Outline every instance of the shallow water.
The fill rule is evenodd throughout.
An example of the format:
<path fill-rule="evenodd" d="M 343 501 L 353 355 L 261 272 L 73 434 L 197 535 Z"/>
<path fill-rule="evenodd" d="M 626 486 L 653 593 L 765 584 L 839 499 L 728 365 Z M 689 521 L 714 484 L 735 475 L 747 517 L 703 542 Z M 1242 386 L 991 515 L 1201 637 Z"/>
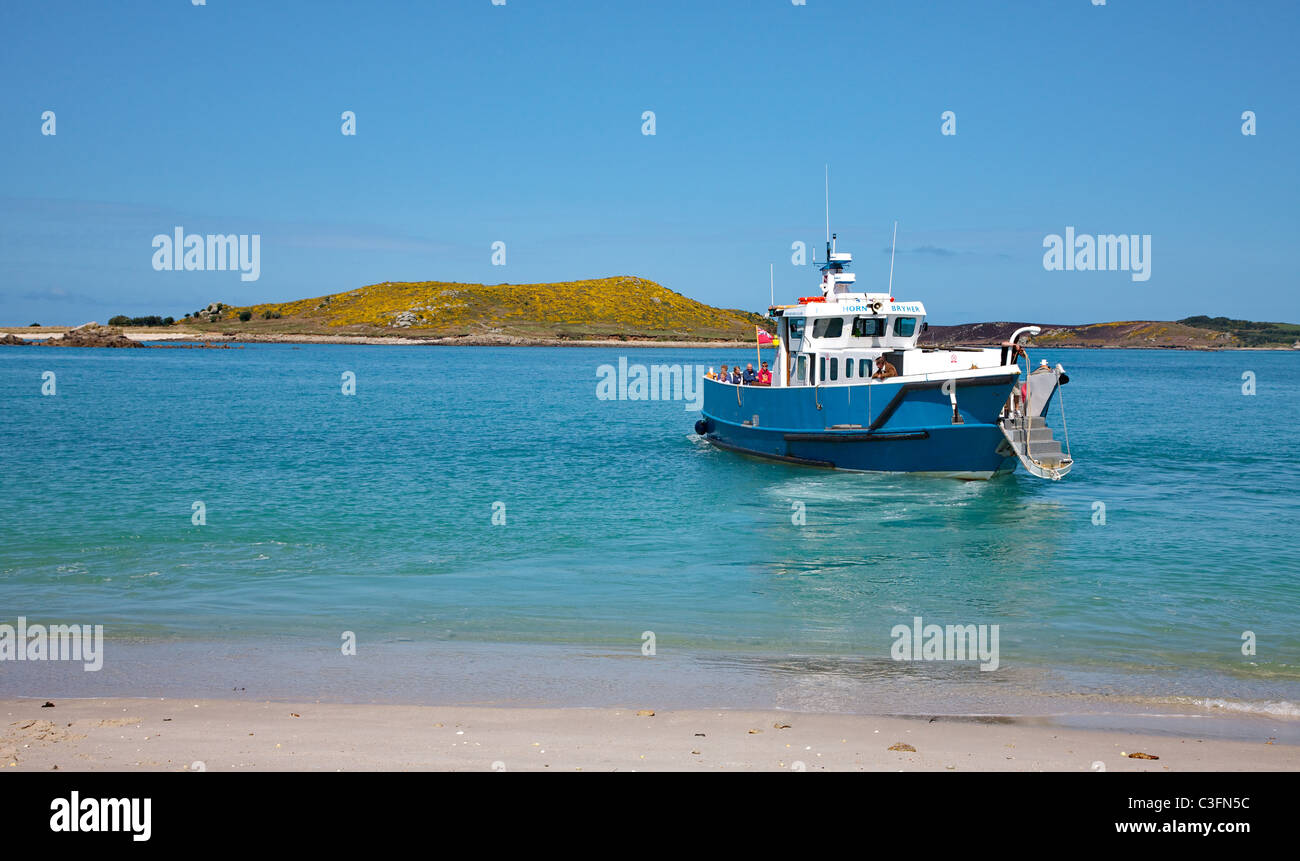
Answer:
<path fill-rule="evenodd" d="M 1300 353 L 1036 350 L 1032 358 L 1063 362 L 1073 380 L 1063 391 L 1076 469 L 1059 484 L 1016 474 L 986 482 L 829 472 L 750 459 L 711 448 L 693 436 L 694 414 L 681 401 L 603 401 L 596 398 L 597 367 L 619 361 L 715 365 L 751 359 L 740 351 L 250 345 L 236 350 L 93 350 L 29 347 L 0 350 L 0 621 L 103 623 L 110 644 L 104 673 L 58 674 L 60 688 L 91 695 L 157 688 L 178 694 L 190 678 L 211 678 L 211 655 L 257 651 L 259 643 L 290 643 L 286 662 L 259 672 L 267 696 L 293 692 L 293 653 L 335 652 L 342 632 L 395 649 L 351 682 L 364 699 L 402 699 L 419 659 L 452 642 L 556 654 L 641 656 L 642 634 L 653 631 L 657 656 L 684 670 L 658 673 L 687 702 L 698 688 L 727 691 L 726 679 L 763 678 L 744 690 L 798 707 L 882 711 L 1030 711 L 1038 696 L 1085 708 L 1227 709 L 1288 720 L 1300 715 L 1300 584 L 1296 553 Z M 927 624 L 999 625 L 999 668 L 985 673 L 972 663 L 892 661 L 892 628 L 917 616 Z M 501 692 L 450 672 L 440 676 L 439 697 L 504 699 Z M 0 693 L 28 694 L 34 668 L 0 663 Z M 580 692 L 569 670 L 551 701 L 599 702 L 601 687 Z M 593 673 L 616 689 L 622 659 Z M 45 370 L 56 373 L 57 395 L 39 394 Z M 135 657 L 111 673 L 114 643 Z M 344 371 L 356 373 L 356 396 L 339 391 Z M 190 522 L 196 500 L 206 507 L 206 526 Z M 1246 631 L 1256 635 L 1257 654 L 1241 654 Z M 1246 370 L 1256 377 L 1257 395 L 1241 393 Z M 493 525 L 494 503 L 504 503 L 505 525 Z M 807 524 L 791 522 L 799 502 Z"/>

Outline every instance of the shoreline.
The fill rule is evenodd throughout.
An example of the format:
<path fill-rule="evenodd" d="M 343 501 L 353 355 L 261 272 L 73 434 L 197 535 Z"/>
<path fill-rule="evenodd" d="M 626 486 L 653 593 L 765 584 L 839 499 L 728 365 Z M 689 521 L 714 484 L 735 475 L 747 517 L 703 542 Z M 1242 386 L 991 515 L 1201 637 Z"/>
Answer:
<path fill-rule="evenodd" d="M 391 346 L 486 346 L 551 347 L 620 347 L 692 349 L 747 349 L 755 346 L 750 342 L 625 340 L 617 339 L 572 340 L 568 339 L 537 339 L 512 336 L 475 336 L 415 338 L 398 336 L 239 333 L 233 335 L 193 332 L 174 333 L 158 332 L 133 332 L 123 329 L 113 329 L 129 339 L 148 344 L 235 344 L 239 343 L 372 345 Z M 63 338 L 64 331 L 34 334 L 30 331 L 11 330 L 0 330 L 0 339 L 9 334 L 32 341 L 40 341 Z"/>
<path fill-rule="evenodd" d="M 423 337 L 364 335 L 330 335 L 241 332 L 230 334 L 191 331 L 185 332 L 133 331 L 123 328 L 106 328 L 131 340 L 150 345 L 195 345 L 258 343 L 308 345 L 323 344 L 395 346 L 544 347 L 606 348 L 613 347 L 681 349 L 752 349 L 757 345 L 748 341 L 669 341 L 647 340 L 528 338 L 518 336 L 476 335 L 441 337 Z M 1216 353 L 1221 352 L 1299 352 L 1294 347 L 1231 347 L 1215 348 L 1175 346 L 1134 346 L 1095 344 L 1067 344 L 1035 345 L 1030 343 L 1028 348 L 1038 350 L 1137 350 Z M 0 329 L 0 338 L 10 335 L 30 341 L 58 340 L 75 327 L 44 327 L 34 330 L 27 327 Z M 997 347 L 996 342 L 953 345 L 923 344 L 923 348 L 948 346 Z"/>
<path fill-rule="evenodd" d="M 0 699 L 0 767 L 21 771 L 337 771 L 342 770 L 557 771 L 1300 771 L 1300 746 L 1270 742 L 1225 740 L 1066 726 L 1039 719 L 924 718 L 715 709 L 657 710 L 645 703 L 618 708 L 508 708 L 477 706 L 426 706 L 183 699 L 115 698 L 76 700 Z"/>
<path fill-rule="evenodd" d="M 894 661 L 672 650 L 647 659 L 639 650 L 529 643 L 370 641 L 354 656 L 320 640 L 259 638 L 237 641 L 105 641 L 102 670 L 87 673 L 77 661 L 20 661 L 0 663 L 0 700 L 184 699 L 321 703 L 394 707 L 498 707 L 510 710 L 605 710 L 622 705 L 704 713 L 721 710 L 911 719 L 1026 721 L 1073 727 L 1235 741 L 1266 740 L 1300 746 L 1300 719 L 1292 689 L 1244 685 L 1209 672 L 1185 671 L 1158 690 L 1147 679 L 1120 671 L 1104 678 L 1063 668 L 1024 666 L 1000 669 L 996 686 L 987 684 L 986 674 L 968 665 L 918 666 Z"/>

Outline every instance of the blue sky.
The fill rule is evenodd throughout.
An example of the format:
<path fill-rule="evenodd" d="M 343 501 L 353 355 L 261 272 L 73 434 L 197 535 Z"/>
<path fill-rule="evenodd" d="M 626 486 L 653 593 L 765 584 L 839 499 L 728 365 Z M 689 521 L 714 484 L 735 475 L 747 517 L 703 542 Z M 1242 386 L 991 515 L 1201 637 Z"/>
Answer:
<path fill-rule="evenodd" d="M 816 292 L 816 271 L 791 264 L 791 242 L 824 243 L 823 168 L 831 167 L 831 223 L 865 287 L 885 289 L 892 222 L 900 221 L 894 294 L 926 302 L 934 323 L 1014 318 L 1056 323 L 1214 315 L 1300 322 L 1300 293 L 1294 259 L 1300 227 L 1298 4 L 1064 0 L 1025 3 L 636 0 L 349 2 L 6 2 L 0 6 L 0 324 L 74 324 L 119 313 L 180 315 L 213 301 L 241 304 L 322 295 L 389 279 L 525 283 L 635 273 L 712 304 L 758 310 L 768 305 L 768 265 L 773 263 L 778 301 Z M 152 238 L 179 225 L 188 232 L 261 234 L 261 278 L 248 284 L 233 272 L 154 272 Z M 1152 235 L 1151 280 L 1135 283 L 1128 273 L 1045 271 L 1043 238 L 1068 226 L 1080 233 Z M 57 135 L 41 135 L 43 111 L 55 111 Z M 506 242 L 506 267 L 490 263 L 494 241 Z M 357 135 L 339 132 L 346 109 L 357 114 Z M 957 135 L 941 135 L 941 114 L 955 112 Z M 1245 110 L 1257 114 L 1257 135 L 1240 133 Z M 656 135 L 642 135 L 642 112 L 655 111 Z"/>

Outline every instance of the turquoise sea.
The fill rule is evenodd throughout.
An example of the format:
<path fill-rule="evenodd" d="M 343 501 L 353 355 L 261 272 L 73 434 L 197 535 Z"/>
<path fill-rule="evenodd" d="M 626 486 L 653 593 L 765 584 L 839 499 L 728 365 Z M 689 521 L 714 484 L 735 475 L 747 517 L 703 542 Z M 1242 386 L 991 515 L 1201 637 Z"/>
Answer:
<path fill-rule="evenodd" d="M 104 624 L 106 668 L 0 662 L 0 696 L 211 695 L 434 702 L 747 706 L 895 713 L 1183 716 L 1182 721 L 1238 714 L 1269 734 L 1294 739 L 1300 720 L 1300 464 L 1300 353 L 1034 350 L 1031 357 L 1063 363 L 1073 379 L 1063 392 L 1076 470 L 1059 484 L 1017 474 L 982 483 L 914 476 L 845 474 L 764 462 L 712 449 L 693 435 L 694 413 L 680 401 L 600 401 L 597 367 L 617 363 L 712 365 L 753 360 L 744 350 L 249 345 L 235 349 L 96 350 L 35 347 L 0 348 L 0 622 Z M 891 660 L 894 625 L 999 625 L 999 669 L 984 673 L 972 662 Z M 341 654 L 343 631 L 356 635 L 357 655 Z M 56 395 L 41 395 L 44 371 L 55 372 Z M 355 373 L 356 395 L 342 394 L 342 374 Z M 1243 394 L 1244 373 L 1254 374 L 1256 394 Z M 193 524 L 194 503 L 202 501 L 206 524 Z M 1253 632 L 1254 654 L 1242 654 L 1245 632 Z"/>

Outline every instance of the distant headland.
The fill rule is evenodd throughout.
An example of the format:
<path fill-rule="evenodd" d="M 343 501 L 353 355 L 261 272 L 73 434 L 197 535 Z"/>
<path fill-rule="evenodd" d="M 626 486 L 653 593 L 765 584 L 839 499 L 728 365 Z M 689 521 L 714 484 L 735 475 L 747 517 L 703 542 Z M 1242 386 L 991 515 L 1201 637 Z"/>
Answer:
<path fill-rule="evenodd" d="M 1257 322 L 1217 317 L 1195 316 L 1176 321 L 1133 321 L 1107 322 L 1077 325 L 1051 325 L 1034 322 L 1043 330 L 1038 336 L 1024 339 L 1027 343 L 1042 347 L 1221 350 L 1230 349 L 1300 349 L 1300 324 Z M 987 322 L 950 326 L 931 325 L 919 340 L 922 345 L 948 344 L 991 345 L 1000 343 L 1018 328 L 1032 324 L 1023 322 Z"/>

